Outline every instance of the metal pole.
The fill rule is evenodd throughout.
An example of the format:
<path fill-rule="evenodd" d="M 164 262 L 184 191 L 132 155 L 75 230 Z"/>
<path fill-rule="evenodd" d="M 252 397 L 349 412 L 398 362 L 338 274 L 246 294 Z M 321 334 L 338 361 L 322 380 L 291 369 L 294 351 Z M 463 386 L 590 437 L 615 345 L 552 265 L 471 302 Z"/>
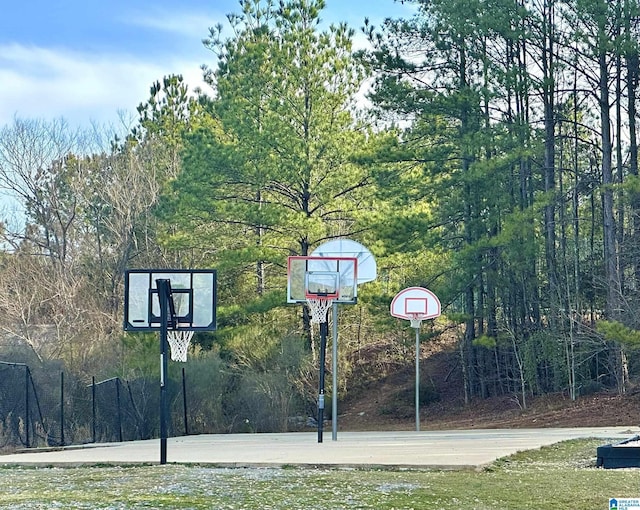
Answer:
<path fill-rule="evenodd" d="M 332 440 L 337 441 L 338 415 L 337 407 L 338 391 L 338 379 L 337 375 L 338 371 L 338 348 L 337 344 L 338 334 L 338 304 L 335 300 L 332 305 L 332 315 L 333 320 L 332 335 L 333 335 L 332 342 Z"/>
<path fill-rule="evenodd" d="M 61 440 L 60 444 L 63 446 L 65 445 L 64 424 L 64 372 L 61 372 L 60 391 L 61 396 L 60 397 L 60 432 Z"/>
<path fill-rule="evenodd" d="M 96 389 L 95 376 L 92 376 L 92 442 L 95 443 L 96 441 Z"/>
<path fill-rule="evenodd" d="M 30 414 L 29 387 L 29 383 L 30 373 L 29 366 L 25 365 L 25 409 L 26 413 L 25 418 L 26 442 L 26 447 L 30 449 Z"/>
<path fill-rule="evenodd" d="M 415 376 L 416 381 L 415 384 L 415 408 L 416 430 L 418 433 L 420 430 L 420 416 L 419 403 L 420 371 L 419 367 L 420 349 L 420 338 L 419 334 L 420 330 L 419 326 L 415 328 L 416 344 Z"/>
<path fill-rule="evenodd" d="M 119 438 L 119 442 L 123 442 L 122 423 L 122 412 L 121 408 L 120 387 L 120 381 L 119 377 L 115 379 L 116 389 L 117 412 L 118 430 Z"/>
<path fill-rule="evenodd" d="M 167 419 L 168 409 L 167 386 L 168 368 L 167 351 L 168 313 L 170 294 L 170 280 L 166 279 L 156 279 L 160 304 L 161 316 L 160 345 L 160 425 L 160 464 L 166 464 L 167 460 Z"/>
<path fill-rule="evenodd" d="M 320 356 L 319 379 L 318 411 L 318 443 L 323 443 L 323 428 L 325 400 L 325 367 L 326 345 L 328 329 L 328 324 L 325 322 L 320 323 Z"/>
<path fill-rule="evenodd" d="M 188 424 L 187 403 L 186 384 L 186 380 L 185 369 L 183 366 L 182 371 L 182 379 L 183 401 L 184 424 L 185 435 L 189 435 Z"/>

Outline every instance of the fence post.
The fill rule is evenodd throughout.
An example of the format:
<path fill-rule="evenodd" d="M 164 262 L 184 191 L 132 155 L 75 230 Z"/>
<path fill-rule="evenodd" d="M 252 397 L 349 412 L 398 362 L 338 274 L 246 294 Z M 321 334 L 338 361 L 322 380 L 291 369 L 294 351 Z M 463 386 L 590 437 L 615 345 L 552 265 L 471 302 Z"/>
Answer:
<path fill-rule="evenodd" d="M 26 442 L 26 447 L 30 448 L 30 420 L 30 412 L 29 389 L 29 367 L 25 365 L 25 420 Z"/>
<path fill-rule="evenodd" d="M 92 376 L 92 386 L 91 384 L 92 390 L 92 443 L 96 443 L 97 440 L 96 435 L 96 390 L 95 376 Z"/>
<path fill-rule="evenodd" d="M 65 446 L 64 422 L 64 372 L 61 372 L 60 389 L 60 428 L 61 442 L 61 446 Z"/>
<path fill-rule="evenodd" d="M 120 390 L 120 379 L 118 376 L 115 380 L 116 386 L 116 396 L 118 413 L 117 415 L 118 423 L 119 441 L 123 443 L 122 422 L 122 413 L 121 409 Z"/>

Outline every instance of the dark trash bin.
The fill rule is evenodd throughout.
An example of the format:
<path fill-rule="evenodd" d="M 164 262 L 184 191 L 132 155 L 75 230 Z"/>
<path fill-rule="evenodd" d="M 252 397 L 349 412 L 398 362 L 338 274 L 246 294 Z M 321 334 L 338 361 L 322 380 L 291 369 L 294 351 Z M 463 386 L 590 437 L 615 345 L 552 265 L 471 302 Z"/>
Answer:
<path fill-rule="evenodd" d="M 604 445 L 597 448 L 597 467 L 601 467 L 607 469 L 640 467 L 640 436 L 637 435 L 620 443 Z"/>

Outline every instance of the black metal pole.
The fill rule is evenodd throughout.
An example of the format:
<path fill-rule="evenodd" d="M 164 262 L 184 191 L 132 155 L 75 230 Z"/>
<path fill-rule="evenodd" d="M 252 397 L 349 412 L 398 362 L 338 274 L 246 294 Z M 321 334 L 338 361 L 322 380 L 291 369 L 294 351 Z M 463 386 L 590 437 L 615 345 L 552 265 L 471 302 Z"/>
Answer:
<path fill-rule="evenodd" d="M 166 464 L 167 460 L 167 423 L 168 408 L 167 385 L 168 378 L 167 341 L 169 316 L 168 316 L 170 293 L 170 280 L 166 279 L 156 279 L 160 304 L 161 316 L 160 345 L 161 362 L 160 371 L 160 460 L 160 464 Z"/>
<path fill-rule="evenodd" d="M 60 391 L 60 432 L 61 440 L 60 444 L 63 446 L 65 445 L 64 424 L 64 372 L 61 372 Z"/>
<path fill-rule="evenodd" d="M 116 377 L 115 381 L 116 387 L 116 392 L 117 408 L 118 412 L 117 417 L 118 425 L 119 441 L 123 443 L 122 422 L 121 400 L 120 395 L 120 379 Z"/>
<path fill-rule="evenodd" d="M 184 421 L 184 425 L 185 435 L 189 435 L 188 424 L 187 402 L 186 387 L 186 380 L 185 369 L 183 366 L 182 371 L 182 379 L 183 405 Z"/>
<path fill-rule="evenodd" d="M 320 323 L 320 356 L 319 379 L 318 411 L 318 443 L 323 443 L 323 429 L 325 400 L 325 362 L 328 325 L 325 320 L 325 322 Z"/>
<path fill-rule="evenodd" d="M 26 441 L 26 447 L 30 448 L 30 411 L 29 388 L 29 380 L 30 374 L 29 367 L 25 365 L 25 419 Z"/>
<path fill-rule="evenodd" d="M 96 414 L 96 387 L 95 376 L 92 376 L 92 442 L 95 443 L 96 441 L 96 419 L 97 421 Z"/>

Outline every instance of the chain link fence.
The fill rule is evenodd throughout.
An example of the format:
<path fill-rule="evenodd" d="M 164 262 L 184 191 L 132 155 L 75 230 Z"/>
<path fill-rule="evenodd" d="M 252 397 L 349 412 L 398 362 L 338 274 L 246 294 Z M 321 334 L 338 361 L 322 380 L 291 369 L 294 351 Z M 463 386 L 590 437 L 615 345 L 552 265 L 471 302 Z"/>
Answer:
<path fill-rule="evenodd" d="M 159 381 L 153 381 L 149 378 L 126 380 L 117 377 L 104 380 L 92 379 L 91 383 L 87 384 L 60 371 L 32 370 L 28 364 L 0 361 L 0 449 L 6 449 L 126 441 L 157 437 L 159 429 Z M 171 435 L 185 435 L 190 433 L 189 421 L 187 377 L 184 367 L 179 377 L 169 382 L 170 419 L 169 430 Z M 217 431 L 214 423 L 206 431 Z"/>
<path fill-rule="evenodd" d="M 151 439 L 160 437 L 160 381 L 158 375 L 148 375 L 128 380 L 118 377 L 103 379 L 94 377 L 87 381 L 63 370 L 60 362 L 41 362 L 18 363 L 0 360 L 0 450 Z M 289 368 L 284 370 L 279 362 L 265 371 L 237 370 L 218 357 L 191 360 L 186 364 L 170 364 L 167 391 L 169 413 L 168 436 L 211 433 L 252 432 L 278 432 L 301 429 L 291 423 L 306 423 L 308 403 L 300 388 L 300 373 Z"/>

